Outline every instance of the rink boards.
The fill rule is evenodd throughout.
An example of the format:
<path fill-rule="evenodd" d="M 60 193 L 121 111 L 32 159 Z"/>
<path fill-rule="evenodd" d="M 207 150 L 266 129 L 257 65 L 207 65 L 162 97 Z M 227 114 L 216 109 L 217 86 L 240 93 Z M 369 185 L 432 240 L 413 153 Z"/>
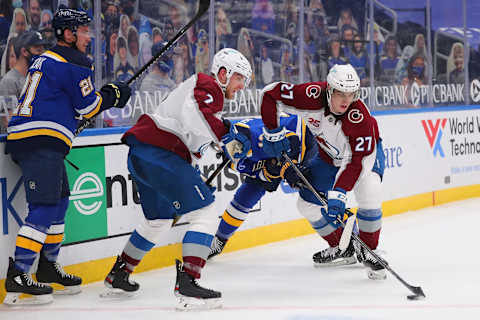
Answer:
<path fill-rule="evenodd" d="M 386 216 L 457 200 L 480 196 L 480 109 L 469 107 L 422 109 L 405 112 L 386 112 L 376 115 L 378 121 L 386 155 L 386 168 L 383 186 L 383 209 Z M 126 166 L 128 148 L 120 143 L 121 129 L 114 134 L 102 135 L 85 135 L 78 138 L 68 158 L 79 170 L 66 163 L 71 191 L 70 203 L 66 219 L 65 240 L 60 259 L 66 270 L 82 276 L 85 282 L 102 280 L 113 262 L 113 257 L 121 252 L 130 232 L 136 227 L 142 215 L 138 197 Z M 307 234 L 313 232 L 296 208 L 297 194 L 285 184 L 277 192 L 266 195 L 250 214 L 248 219 L 227 246 L 226 252 Z M 0 228 L 0 251 L 3 257 L 0 266 L 0 279 L 6 278 L 7 256 L 13 254 L 16 233 L 26 214 L 25 198 L 19 168 L 1 151 L 0 156 L 0 185 L 2 194 Z M 163 237 L 157 247 L 150 252 L 138 267 L 138 271 L 172 265 L 175 257 L 181 257 L 181 240 L 188 225 L 180 220 L 178 225 Z M 227 168 L 213 183 L 217 187 L 215 209 L 220 217 L 241 182 L 239 175 Z M 221 161 L 210 149 L 199 163 L 201 171 L 208 176 Z M 348 202 L 351 207 L 356 206 L 353 193 Z M 3 297 L 3 280 L 0 281 L 0 301 Z"/>

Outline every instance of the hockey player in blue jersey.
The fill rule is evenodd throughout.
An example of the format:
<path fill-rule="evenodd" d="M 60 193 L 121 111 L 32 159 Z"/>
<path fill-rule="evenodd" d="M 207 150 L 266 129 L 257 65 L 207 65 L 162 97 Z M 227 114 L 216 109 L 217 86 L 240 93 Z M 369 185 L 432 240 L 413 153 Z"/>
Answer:
<path fill-rule="evenodd" d="M 288 162 L 266 155 L 262 148 L 263 132 L 264 125 L 261 119 L 248 119 L 232 123 L 240 133 L 250 137 L 252 148 L 252 155 L 239 161 L 236 165 L 231 165 L 233 169 L 246 176 L 245 181 L 236 192 L 233 199 L 224 212 L 211 247 L 209 258 L 221 253 L 227 241 L 247 218 L 249 212 L 267 192 L 275 192 L 284 178 L 291 187 L 298 189 L 303 187 L 302 182 Z M 315 139 L 302 119 L 294 115 L 280 116 L 280 122 L 288 132 L 286 136 L 290 143 L 290 150 L 288 154 L 307 177 L 309 175 L 304 166 L 317 155 L 317 149 Z"/>
<path fill-rule="evenodd" d="M 100 91 L 95 91 L 92 81 L 94 75 L 92 63 L 84 54 L 86 45 L 90 42 L 89 27 L 90 19 L 85 12 L 69 9 L 59 9 L 55 14 L 53 20 L 53 28 L 58 41 L 57 45 L 34 59 L 29 68 L 25 85 L 16 111 L 9 123 L 6 150 L 21 168 L 28 205 L 28 214 L 17 235 L 14 259 L 10 258 L 5 287 L 7 293 L 4 304 L 35 304 L 51 302 L 53 289 L 48 283 L 58 283 L 65 289 L 57 292 L 71 294 L 80 292 L 81 278 L 65 273 L 60 265 L 56 262 L 63 238 L 65 214 L 69 203 L 69 185 L 63 160 L 70 150 L 79 119 L 90 118 L 111 107 L 123 108 L 130 96 L 131 90 L 127 85 L 120 83 L 111 83 L 102 87 Z M 38 283 L 33 281 L 29 272 L 38 254 L 40 258 L 36 275 Z M 24 293 L 32 295 L 32 299 L 20 299 L 19 296 Z"/>

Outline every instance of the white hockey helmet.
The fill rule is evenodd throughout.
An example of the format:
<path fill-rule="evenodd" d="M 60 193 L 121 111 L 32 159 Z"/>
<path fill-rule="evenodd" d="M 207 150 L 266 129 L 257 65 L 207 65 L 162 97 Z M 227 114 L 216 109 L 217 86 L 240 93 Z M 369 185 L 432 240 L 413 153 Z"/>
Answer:
<path fill-rule="evenodd" d="M 216 53 L 213 59 L 211 70 L 211 72 L 214 76 L 217 82 L 224 91 L 229 83 L 231 76 L 235 73 L 239 73 L 245 77 L 245 87 L 248 87 L 251 78 L 252 72 L 251 66 L 249 62 L 245 56 L 237 50 L 229 48 L 224 48 Z M 221 83 L 218 78 L 218 74 L 221 68 L 225 68 L 226 72 L 227 80 L 225 84 Z"/>
<path fill-rule="evenodd" d="M 345 92 L 349 93 L 351 92 L 355 93 L 354 101 L 358 100 L 360 95 L 359 88 L 360 90 L 360 80 L 357 73 L 354 68 L 349 64 L 343 65 L 339 65 L 335 64 L 330 70 L 327 76 L 328 89 L 327 90 L 327 100 L 330 107 L 331 103 L 331 98 L 333 90 L 337 90 L 341 92 Z"/>

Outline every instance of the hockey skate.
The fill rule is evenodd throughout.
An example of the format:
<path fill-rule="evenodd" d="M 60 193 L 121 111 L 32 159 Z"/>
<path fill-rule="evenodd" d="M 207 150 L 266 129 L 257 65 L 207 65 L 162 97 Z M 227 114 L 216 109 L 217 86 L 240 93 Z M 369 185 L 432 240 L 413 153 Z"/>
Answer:
<path fill-rule="evenodd" d="M 118 256 L 116 262 L 107 276 L 104 281 L 105 286 L 108 287 L 106 291 L 100 294 L 100 297 L 129 297 L 134 295 L 139 289 L 139 284 L 129 279 L 130 274 L 124 268 L 126 264 L 120 256 Z"/>
<path fill-rule="evenodd" d="M 367 275 L 369 279 L 376 280 L 385 280 L 387 276 L 386 274 L 386 270 L 372 254 L 357 243 L 355 243 L 355 250 L 359 261 L 363 263 L 363 265 L 367 267 Z M 373 250 L 374 253 L 381 257 L 379 250 Z"/>
<path fill-rule="evenodd" d="M 355 249 L 351 240 L 346 250 L 343 253 L 338 246 L 334 247 L 329 247 L 323 250 L 318 252 L 313 255 L 314 267 L 323 267 L 338 266 L 354 264 L 357 262 L 355 255 Z"/>
<path fill-rule="evenodd" d="M 215 236 L 212 242 L 211 246 L 211 250 L 209 254 L 208 259 L 210 259 L 215 256 L 219 254 L 223 251 L 224 247 L 226 244 L 228 240 L 226 239 L 222 239 Z"/>
<path fill-rule="evenodd" d="M 53 290 L 52 287 L 35 282 L 29 274 L 16 269 L 13 258 L 9 258 L 9 265 L 5 282 L 5 288 L 7 293 L 3 303 L 10 306 L 19 305 L 34 305 L 51 303 L 53 300 L 52 294 Z M 21 294 L 28 294 L 33 297 L 21 298 Z"/>
<path fill-rule="evenodd" d="M 175 288 L 174 289 L 174 293 L 178 300 L 177 310 L 183 311 L 190 310 L 201 310 L 221 308 L 222 304 L 221 297 L 221 293 L 216 291 L 204 288 L 198 285 L 194 277 L 184 271 L 182 262 L 176 259 L 176 271 L 177 271 Z"/>
<path fill-rule="evenodd" d="M 56 262 L 51 262 L 47 260 L 42 252 L 40 255 L 36 277 L 38 282 L 45 284 L 60 284 L 63 288 L 58 287 L 54 288 L 53 295 L 72 295 L 77 294 L 81 292 L 81 287 L 82 279 L 76 276 L 65 272 L 60 264 Z"/>

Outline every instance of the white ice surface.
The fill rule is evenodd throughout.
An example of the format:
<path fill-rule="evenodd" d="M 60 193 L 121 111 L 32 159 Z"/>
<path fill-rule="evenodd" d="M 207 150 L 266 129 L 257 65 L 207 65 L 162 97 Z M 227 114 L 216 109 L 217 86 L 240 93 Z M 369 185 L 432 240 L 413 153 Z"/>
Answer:
<path fill-rule="evenodd" d="M 130 299 L 114 300 L 101 299 L 98 295 L 103 291 L 103 283 L 96 283 L 84 286 L 81 295 L 57 297 L 51 305 L 31 307 L 12 307 L 0 306 L 0 320 L 13 319 L 25 320 L 34 319 L 80 319 L 84 320 L 111 319 L 196 319 L 224 319 L 228 320 L 273 319 L 297 320 L 394 319 L 480 319 L 480 260 L 478 247 L 480 218 L 480 199 L 472 199 L 408 213 L 384 219 L 380 247 L 387 252 L 386 259 L 390 265 L 404 280 L 413 285 L 422 287 L 427 297 L 424 301 L 410 301 L 405 298 L 410 292 L 395 278 L 389 273 L 386 281 L 374 281 L 367 279 L 365 270 L 360 264 L 334 268 L 314 268 L 311 259 L 312 254 L 327 246 L 317 235 L 306 236 L 219 256 L 208 263 L 199 282 L 203 286 L 222 291 L 224 303 L 224 309 L 198 312 L 178 312 L 174 310 L 175 300 L 173 293 L 175 272 L 173 266 L 131 276 L 142 285 L 138 296 Z"/>

